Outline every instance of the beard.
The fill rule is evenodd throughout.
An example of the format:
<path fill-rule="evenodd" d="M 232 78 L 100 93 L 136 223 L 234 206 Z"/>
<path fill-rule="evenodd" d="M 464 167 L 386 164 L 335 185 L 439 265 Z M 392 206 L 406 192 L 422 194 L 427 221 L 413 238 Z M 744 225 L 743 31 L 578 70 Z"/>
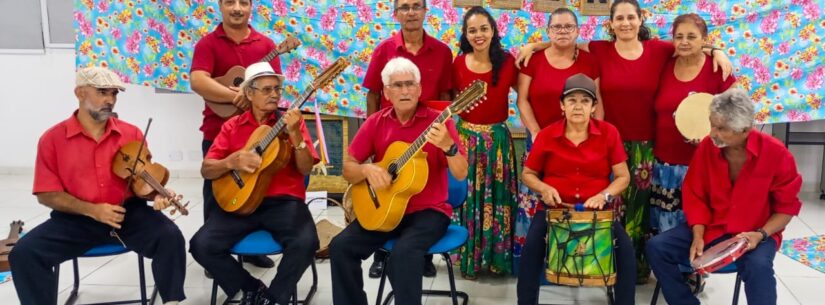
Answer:
<path fill-rule="evenodd" d="M 723 141 L 722 140 L 715 137 L 711 137 L 711 139 L 714 145 L 718 148 L 724 148 L 728 146 L 728 144 Z"/>
<path fill-rule="evenodd" d="M 104 122 L 108 120 L 109 118 L 117 116 L 115 112 L 114 113 L 112 107 L 102 107 L 102 108 L 95 110 L 96 109 L 87 108 L 87 111 L 92 118 L 97 122 Z"/>

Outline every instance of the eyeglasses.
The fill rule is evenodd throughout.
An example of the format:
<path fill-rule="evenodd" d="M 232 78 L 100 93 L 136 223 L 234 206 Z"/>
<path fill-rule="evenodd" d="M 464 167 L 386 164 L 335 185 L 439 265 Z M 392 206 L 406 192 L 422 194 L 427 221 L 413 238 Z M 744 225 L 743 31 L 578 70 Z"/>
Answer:
<path fill-rule="evenodd" d="M 386 86 L 394 90 L 399 91 L 403 90 L 405 88 L 412 88 L 418 86 L 418 82 L 416 82 L 411 80 L 409 81 L 401 81 L 392 83 Z"/>
<path fill-rule="evenodd" d="M 422 11 L 426 9 L 426 6 L 414 5 L 412 6 L 404 5 L 399 7 L 398 6 L 395 10 L 399 13 L 408 13 L 412 11 L 416 13 L 422 12 Z"/>
<path fill-rule="evenodd" d="M 260 90 L 261 93 L 265 95 L 270 95 L 274 92 L 280 95 L 283 91 L 283 87 L 277 86 L 268 86 L 260 88 L 256 87 L 250 86 L 251 89 L 256 90 Z"/>
<path fill-rule="evenodd" d="M 548 27 L 555 33 L 568 33 L 573 32 L 576 28 L 577 30 L 577 26 L 573 24 L 567 24 L 563 25 L 557 24 L 556 25 L 552 25 Z"/>

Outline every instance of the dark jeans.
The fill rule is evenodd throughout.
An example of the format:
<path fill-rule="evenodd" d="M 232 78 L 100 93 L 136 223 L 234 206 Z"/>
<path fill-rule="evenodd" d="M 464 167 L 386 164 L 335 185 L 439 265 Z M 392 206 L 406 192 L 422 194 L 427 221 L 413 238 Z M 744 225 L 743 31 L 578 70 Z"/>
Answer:
<path fill-rule="evenodd" d="M 313 260 L 315 252 L 319 247 L 315 224 L 306 204 L 300 199 L 289 197 L 266 197 L 255 212 L 247 216 L 231 214 L 219 209 L 214 210 L 209 219 L 193 237 L 190 242 L 190 250 L 195 260 L 211 273 L 215 280 L 228 296 L 233 296 L 240 290 L 252 290 L 258 287 L 258 280 L 251 276 L 230 254 L 231 248 L 248 234 L 258 230 L 267 230 L 283 247 L 283 256 L 278 266 L 276 275 L 269 286 L 269 294 L 281 304 L 287 303 L 296 285 Z"/>
<path fill-rule="evenodd" d="M 203 190 L 203 195 L 204 223 L 205 223 L 214 210 L 218 209 L 218 205 L 214 197 L 212 189 L 212 180 L 204 179 Z M 214 141 L 204 140 L 202 142 L 202 151 L 204 158 L 207 153 L 213 142 Z"/>
<path fill-rule="evenodd" d="M 533 305 L 538 304 L 539 286 L 544 273 L 545 260 L 547 244 L 546 239 L 548 228 L 545 211 L 538 211 L 533 218 L 526 239 L 520 262 L 517 286 L 518 305 Z M 616 305 L 631 305 L 635 303 L 635 289 L 636 273 L 635 254 L 630 240 L 626 232 L 619 222 L 614 222 L 612 228 L 615 241 L 615 248 L 614 255 L 616 263 L 617 280 L 614 286 Z"/>
<path fill-rule="evenodd" d="M 662 288 L 662 292 L 668 304 L 675 305 L 700 304 L 699 300 L 692 294 L 678 266 L 687 264 L 689 259 L 689 249 L 693 239 L 692 232 L 686 223 L 655 236 L 647 243 L 646 254 L 651 267 Z M 736 266 L 744 283 L 748 304 L 755 305 L 771 305 L 776 304 L 777 297 L 776 290 L 776 280 L 774 276 L 773 262 L 777 249 L 774 239 L 770 238 L 735 261 Z M 706 245 L 706 249 L 731 236 L 723 236 Z"/>
<path fill-rule="evenodd" d="M 443 213 L 433 210 L 425 210 L 406 215 L 397 228 L 389 232 L 367 231 L 356 221 L 352 223 L 333 239 L 330 245 L 331 269 L 333 292 L 333 303 L 343 305 L 367 305 L 368 301 L 363 288 L 363 280 L 361 262 L 375 252 L 389 239 L 397 238 L 385 270 L 396 295 L 395 303 L 399 305 L 421 305 L 421 300 L 424 259 L 430 247 L 443 237 L 451 220 Z"/>
<path fill-rule="evenodd" d="M 54 267 L 67 260 L 78 257 L 93 247 L 109 243 L 120 243 L 117 239 L 110 236 L 111 227 L 85 216 L 53 211 L 50 219 L 28 232 L 16 245 L 11 252 L 9 258 L 18 297 L 22 305 L 53 305 L 57 303 L 57 281 L 54 271 Z M 131 198 L 124 205 L 126 211 L 121 230 L 116 231 L 129 249 L 152 260 L 151 264 L 154 278 L 161 297 L 164 302 L 185 300 L 183 288 L 186 264 L 185 241 L 178 227 L 162 213 L 154 210 L 143 199 Z"/>

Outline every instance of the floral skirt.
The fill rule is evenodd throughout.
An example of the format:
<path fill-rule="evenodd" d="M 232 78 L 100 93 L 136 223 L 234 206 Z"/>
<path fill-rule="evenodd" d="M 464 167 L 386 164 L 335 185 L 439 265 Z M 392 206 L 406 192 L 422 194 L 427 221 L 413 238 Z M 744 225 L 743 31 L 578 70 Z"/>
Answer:
<path fill-rule="evenodd" d="M 651 184 L 654 159 L 653 152 L 653 143 L 649 141 L 624 141 L 624 147 L 628 157 L 627 161 L 631 178 L 629 185 L 620 198 L 622 202 L 618 203 L 622 221 L 635 249 L 637 262 L 637 283 L 647 283 L 651 271 L 645 259 L 644 254 L 645 241 L 651 237 L 649 218 L 649 210 L 651 194 Z"/>
<path fill-rule="evenodd" d="M 660 160 L 656 159 L 653 167 L 652 186 L 650 203 L 651 205 L 651 217 L 650 221 L 652 232 L 662 233 L 686 222 L 684 214 L 682 210 L 682 186 L 686 172 L 688 168 L 686 165 L 669 164 Z"/>
<path fill-rule="evenodd" d="M 513 224 L 516 206 L 516 196 L 518 179 L 515 162 L 515 154 L 511 135 L 505 124 L 479 125 L 459 120 L 457 127 L 462 143 L 468 149 L 468 197 L 466 202 L 457 213 L 453 213 L 453 222 L 466 227 L 469 232 L 468 242 L 459 251 L 459 258 L 457 262 L 463 275 L 472 278 L 484 273 L 512 275 L 513 243 Z"/>

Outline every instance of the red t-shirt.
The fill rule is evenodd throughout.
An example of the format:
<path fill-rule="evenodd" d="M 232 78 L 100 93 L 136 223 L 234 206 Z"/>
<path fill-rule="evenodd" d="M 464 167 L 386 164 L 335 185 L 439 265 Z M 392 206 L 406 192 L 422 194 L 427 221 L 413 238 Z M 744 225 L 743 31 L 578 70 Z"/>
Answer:
<path fill-rule="evenodd" d="M 644 49 L 641 56 L 634 60 L 628 60 L 621 57 L 615 48 L 614 42 L 608 41 L 593 41 L 589 43 L 589 50 L 598 60 L 600 80 L 600 90 L 605 112 L 605 120 L 615 125 L 625 141 L 644 141 L 653 140 L 654 130 L 654 102 L 661 74 L 665 65 L 674 52 L 673 44 L 658 40 L 647 40 L 642 42 Z"/>
<path fill-rule="evenodd" d="M 228 70 L 235 66 L 246 67 L 259 61 L 277 47 L 275 43 L 269 38 L 256 31 L 250 26 L 250 34 L 242 42 L 237 44 L 227 36 L 221 22 L 215 30 L 202 38 L 195 46 L 190 73 L 196 71 L 204 71 L 208 73 L 214 78 L 225 75 Z M 217 115 L 206 106 L 203 112 L 204 118 L 200 129 L 204 135 L 204 140 L 214 140 L 225 120 Z M 279 58 L 275 57 L 270 63 L 276 73 L 281 73 L 281 64 Z"/>
<path fill-rule="evenodd" d="M 492 84 L 492 78 L 493 74 L 492 70 L 488 72 L 479 74 L 469 70 L 466 64 L 466 54 L 462 54 L 457 57 L 453 63 L 453 83 L 458 91 L 468 87 L 472 82 L 479 79 L 487 83 L 486 99 L 479 104 L 474 109 L 458 114 L 462 119 L 474 124 L 489 124 L 500 123 L 508 119 L 509 113 L 509 97 L 510 89 L 516 84 L 517 78 L 517 71 L 514 64 L 514 57 L 509 54 L 505 54 L 505 60 L 498 74 L 498 81 L 495 87 Z"/>
<path fill-rule="evenodd" d="M 76 117 L 77 111 L 72 116 L 47 130 L 41 137 L 38 144 L 34 176 L 33 193 L 54 192 L 65 192 L 81 200 L 95 204 L 104 203 L 119 205 L 123 203 L 124 199 L 132 196 L 132 192 L 127 189 L 127 181 L 115 175 L 112 169 L 112 164 L 118 150 L 124 145 L 133 141 L 141 141 L 143 137 L 142 132 L 137 127 L 116 118 L 109 118 L 104 133 L 97 142 L 84 129 Z"/>
<path fill-rule="evenodd" d="M 711 56 L 706 56 L 705 62 L 699 74 L 692 80 L 685 82 L 678 80 L 674 73 L 676 59 L 672 57 L 664 68 L 655 102 L 656 122 L 656 129 L 654 145 L 654 155 L 659 159 L 670 164 L 688 165 L 697 146 L 685 142 L 684 138 L 675 126 L 674 113 L 681 102 L 692 93 L 704 93 L 717 94 L 723 92 L 735 83 L 735 77 L 731 76 L 726 81 L 722 81 L 722 74 L 721 69 L 714 74 Z"/>
<path fill-rule="evenodd" d="M 747 158 L 734 184 L 730 182 L 729 164 L 722 151 L 713 144 L 708 136 L 700 143 L 689 166 L 682 189 L 683 207 L 689 226 L 706 225 L 704 239 L 706 244 L 726 234 L 734 235 L 743 232 L 754 231 L 764 226 L 773 213 L 779 213 L 796 216 L 802 207 L 798 196 L 803 181 L 799 173 L 793 156 L 783 144 L 771 136 L 752 129 L 748 136 L 746 147 Z M 779 246 L 782 238 L 781 230 L 772 236 Z"/>
<path fill-rule="evenodd" d="M 255 119 L 251 110 L 231 118 L 223 125 L 219 134 L 218 134 L 204 159 L 210 159 L 221 160 L 233 153 L 243 148 L 252 134 L 260 125 Z M 294 154 L 285 167 L 276 173 L 271 182 L 266 193 L 267 197 L 281 196 L 286 195 L 304 200 L 306 191 L 304 177 L 298 170 L 295 164 Z M 313 163 L 320 162 L 305 124 L 301 122 L 301 130 L 305 143 L 313 158 Z M 272 126 L 278 121 L 277 111 L 270 117 L 265 124 Z M 280 149 L 293 149 L 290 147 L 283 147 Z"/>
<path fill-rule="evenodd" d="M 412 61 L 420 69 L 422 91 L 419 101 L 439 100 L 440 93 L 447 92 L 453 88 L 451 74 L 452 52 L 446 44 L 424 33 L 423 40 L 423 45 L 416 55 L 406 50 L 403 38 L 403 32 L 399 31 L 396 35 L 380 43 L 374 50 L 362 85 L 369 90 L 381 94 L 381 109 L 391 106 L 390 101 L 381 93 L 384 86 L 381 73 L 388 61 L 396 57 L 403 57 Z"/>
<path fill-rule="evenodd" d="M 543 174 L 543 182 L 555 188 L 564 203 L 580 203 L 602 192 L 610 183 L 610 177 L 613 165 L 624 162 L 627 158 L 619 133 L 615 127 L 607 122 L 591 119 L 588 128 L 588 138 L 577 146 L 564 136 L 567 120 L 560 120 L 541 130 L 538 134 L 525 163 L 526 167 Z M 540 204 L 539 209 L 544 207 Z"/>
<path fill-rule="evenodd" d="M 392 143 L 399 141 L 410 143 L 414 142 L 432 123 L 439 116 L 440 112 L 419 104 L 414 116 L 403 125 L 397 118 L 393 107 L 385 108 L 371 115 L 358 130 L 348 149 L 349 154 L 359 162 L 364 162 L 372 156 L 375 162 L 382 160 L 387 149 Z M 428 172 L 427 183 L 422 191 L 410 198 L 405 214 L 431 209 L 441 212 L 450 217 L 452 213 L 452 206 L 447 202 L 448 194 L 448 170 L 447 158 L 442 150 L 427 142 L 421 150 L 427 153 Z M 461 155 L 466 157 L 466 151 L 461 142 L 453 120 L 448 118 L 445 124 Z"/>
<path fill-rule="evenodd" d="M 596 59 L 590 53 L 583 51 L 579 51 L 576 60 L 570 67 L 563 69 L 554 68 L 548 61 L 544 51 L 534 54 L 530 61 L 520 72 L 531 77 L 527 98 L 530 104 L 537 122 L 542 129 L 559 120 L 563 119 L 560 106 L 562 92 L 567 78 L 576 74 L 582 73 L 595 80 L 599 77 Z"/>

